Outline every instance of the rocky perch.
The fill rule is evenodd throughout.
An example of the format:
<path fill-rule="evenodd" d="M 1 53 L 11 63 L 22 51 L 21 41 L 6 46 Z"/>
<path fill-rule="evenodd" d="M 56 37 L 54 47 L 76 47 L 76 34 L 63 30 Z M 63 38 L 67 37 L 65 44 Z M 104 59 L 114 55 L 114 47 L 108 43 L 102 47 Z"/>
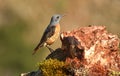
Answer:
<path fill-rule="evenodd" d="M 86 27 L 81 27 L 72 31 L 62 32 L 60 36 L 60 37 L 62 44 L 61 48 L 58 48 L 45 58 L 47 59 L 43 61 L 38 64 L 39 69 L 37 71 L 26 73 L 22 73 L 21 76 L 120 76 L 120 58 L 119 43 L 119 39 L 117 35 L 114 35 L 110 33 L 107 31 L 105 26 L 90 26 Z"/>

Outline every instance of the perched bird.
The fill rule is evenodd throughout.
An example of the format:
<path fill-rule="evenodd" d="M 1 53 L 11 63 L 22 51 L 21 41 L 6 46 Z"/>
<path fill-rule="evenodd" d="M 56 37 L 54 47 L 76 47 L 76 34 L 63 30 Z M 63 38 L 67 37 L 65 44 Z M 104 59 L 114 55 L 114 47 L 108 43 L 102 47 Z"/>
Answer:
<path fill-rule="evenodd" d="M 53 50 L 49 47 L 48 46 L 52 44 L 53 44 L 58 37 L 59 37 L 60 31 L 60 23 L 59 25 L 60 20 L 63 16 L 64 15 L 57 14 L 55 15 L 53 15 L 51 19 L 50 23 L 45 30 L 41 39 L 39 43 L 35 49 L 34 50 L 33 54 L 35 54 L 38 49 L 44 46 L 46 46 L 49 50 Z"/>

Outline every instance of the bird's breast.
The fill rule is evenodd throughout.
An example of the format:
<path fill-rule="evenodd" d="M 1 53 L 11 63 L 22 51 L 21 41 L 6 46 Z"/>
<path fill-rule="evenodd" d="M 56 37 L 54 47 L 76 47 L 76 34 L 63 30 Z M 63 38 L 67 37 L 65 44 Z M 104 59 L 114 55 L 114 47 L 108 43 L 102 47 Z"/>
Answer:
<path fill-rule="evenodd" d="M 59 37 L 60 31 L 60 24 L 58 24 L 55 26 L 55 30 L 53 35 L 49 38 L 48 38 L 46 43 L 49 45 L 50 45 L 55 42 L 55 40 Z"/>

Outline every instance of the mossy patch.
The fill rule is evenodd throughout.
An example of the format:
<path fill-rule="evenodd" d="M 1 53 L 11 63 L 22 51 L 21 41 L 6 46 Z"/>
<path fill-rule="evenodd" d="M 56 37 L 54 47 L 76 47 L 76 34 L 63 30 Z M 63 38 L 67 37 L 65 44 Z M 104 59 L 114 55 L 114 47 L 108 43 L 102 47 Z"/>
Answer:
<path fill-rule="evenodd" d="M 66 76 L 65 67 L 65 63 L 56 59 L 47 59 L 49 60 L 45 60 L 43 61 L 38 63 L 39 68 L 42 72 L 43 76 Z"/>
<path fill-rule="evenodd" d="M 120 72 L 118 71 L 110 70 L 109 74 L 107 75 L 112 76 L 120 76 Z"/>

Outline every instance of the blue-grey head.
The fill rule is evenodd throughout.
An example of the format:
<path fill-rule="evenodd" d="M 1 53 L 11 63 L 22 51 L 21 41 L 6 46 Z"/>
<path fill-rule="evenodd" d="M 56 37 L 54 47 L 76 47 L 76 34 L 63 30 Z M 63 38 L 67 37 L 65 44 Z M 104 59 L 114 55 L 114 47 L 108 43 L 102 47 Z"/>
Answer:
<path fill-rule="evenodd" d="M 54 26 L 55 25 L 59 23 L 61 18 L 63 17 L 63 15 L 57 14 L 56 14 L 52 16 L 50 23 L 50 25 Z"/>

